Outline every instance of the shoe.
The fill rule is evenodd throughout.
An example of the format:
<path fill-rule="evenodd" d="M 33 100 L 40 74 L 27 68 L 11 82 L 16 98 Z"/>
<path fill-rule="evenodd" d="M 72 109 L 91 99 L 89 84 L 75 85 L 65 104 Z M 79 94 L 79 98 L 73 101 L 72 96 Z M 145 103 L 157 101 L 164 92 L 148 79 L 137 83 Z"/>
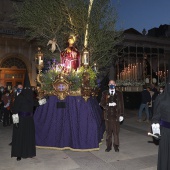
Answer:
<path fill-rule="evenodd" d="M 106 152 L 110 152 L 111 149 L 110 148 L 106 148 L 105 151 Z"/>
<path fill-rule="evenodd" d="M 10 142 L 9 144 L 11 147 L 12 143 L 12 142 Z"/>
<path fill-rule="evenodd" d="M 119 152 L 119 146 L 118 145 L 114 145 L 114 148 L 115 152 Z"/>
<path fill-rule="evenodd" d="M 140 119 L 138 119 L 137 122 L 141 123 L 143 121 Z"/>
<path fill-rule="evenodd" d="M 17 157 L 17 161 L 20 161 L 21 159 L 21 157 Z"/>

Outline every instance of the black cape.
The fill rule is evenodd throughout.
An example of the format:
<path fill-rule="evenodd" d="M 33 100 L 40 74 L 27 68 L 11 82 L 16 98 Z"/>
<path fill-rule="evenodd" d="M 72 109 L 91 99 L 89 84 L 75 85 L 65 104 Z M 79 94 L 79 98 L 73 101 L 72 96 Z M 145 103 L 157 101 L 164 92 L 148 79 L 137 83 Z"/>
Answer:
<path fill-rule="evenodd" d="M 169 123 L 170 125 L 170 83 L 167 83 L 165 87 L 164 92 L 158 96 L 157 97 L 154 104 L 154 112 L 152 120 L 152 123 L 160 123 L 160 121 L 164 121 Z M 162 126 L 160 127 L 161 137 L 161 138 L 159 142 L 158 161 L 158 163 L 157 170 L 170 170 L 170 128 L 169 128 Z"/>
<path fill-rule="evenodd" d="M 12 144 L 11 157 L 18 157 L 25 158 L 32 157 L 36 156 L 35 139 L 35 129 L 33 117 L 33 109 L 34 103 L 32 90 L 30 89 L 23 89 L 21 93 L 15 99 L 14 104 L 12 109 L 13 113 L 25 112 L 29 112 L 30 114 L 30 116 L 19 116 L 19 124 L 17 128 L 15 124 L 13 127 L 13 129 Z"/>

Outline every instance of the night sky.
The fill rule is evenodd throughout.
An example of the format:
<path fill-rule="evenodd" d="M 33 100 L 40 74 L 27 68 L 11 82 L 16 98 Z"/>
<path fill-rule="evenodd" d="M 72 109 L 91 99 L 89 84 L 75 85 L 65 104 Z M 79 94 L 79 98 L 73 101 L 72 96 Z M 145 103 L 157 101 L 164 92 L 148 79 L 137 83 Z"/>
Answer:
<path fill-rule="evenodd" d="M 147 31 L 152 28 L 157 27 L 157 28 L 161 25 L 167 24 L 170 25 L 170 0 L 112 0 L 117 10 L 118 17 L 117 20 L 117 29 L 121 29 L 120 28 L 124 29 L 133 28 L 140 32 L 145 28 Z"/>

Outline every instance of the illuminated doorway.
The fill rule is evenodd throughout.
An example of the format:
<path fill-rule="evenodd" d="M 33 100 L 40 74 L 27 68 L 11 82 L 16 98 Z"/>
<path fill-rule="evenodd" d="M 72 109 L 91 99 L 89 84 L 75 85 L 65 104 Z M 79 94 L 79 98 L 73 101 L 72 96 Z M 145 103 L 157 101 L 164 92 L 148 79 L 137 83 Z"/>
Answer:
<path fill-rule="evenodd" d="M 24 79 L 26 70 L 26 66 L 24 62 L 18 58 L 14 57 L 10 57 L 12 58 L 7 59 L 0 64 L 0 85 L 5 87 L 9 90 L 13 89 L 11 88 L 13 87 L 19 85 L 17 84 L 22 84 L 24 83 Z"/>

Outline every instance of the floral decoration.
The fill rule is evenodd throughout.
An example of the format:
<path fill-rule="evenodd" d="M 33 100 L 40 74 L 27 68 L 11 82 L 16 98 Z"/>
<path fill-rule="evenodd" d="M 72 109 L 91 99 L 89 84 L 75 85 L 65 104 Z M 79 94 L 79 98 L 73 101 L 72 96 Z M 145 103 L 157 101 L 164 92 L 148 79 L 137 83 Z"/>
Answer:
<path fill-rule="evenodd" d="M 68 73 L 65 73 L 63 68 L 64 66 L 60 64 L 56 64 L 56 65 L 49 68 L 49 70 L 41 74 L 42 90 L 49 92 L 53 90 L 53 86 L 52 85 L 55 81 L 58 76 L 62 74 L 63 77 L 71 84 L 70 87 L 71 91 L 76 91 L 81 88 L 82 84 L 83 73 L 86 71 L 89 75 L 90 79 L 90 87 L 92 88 L 96 88 L 97 86 L 97 74 L 90 66 L 87 68 L 81 67 L 76 70 L 72 70 Z"/>

